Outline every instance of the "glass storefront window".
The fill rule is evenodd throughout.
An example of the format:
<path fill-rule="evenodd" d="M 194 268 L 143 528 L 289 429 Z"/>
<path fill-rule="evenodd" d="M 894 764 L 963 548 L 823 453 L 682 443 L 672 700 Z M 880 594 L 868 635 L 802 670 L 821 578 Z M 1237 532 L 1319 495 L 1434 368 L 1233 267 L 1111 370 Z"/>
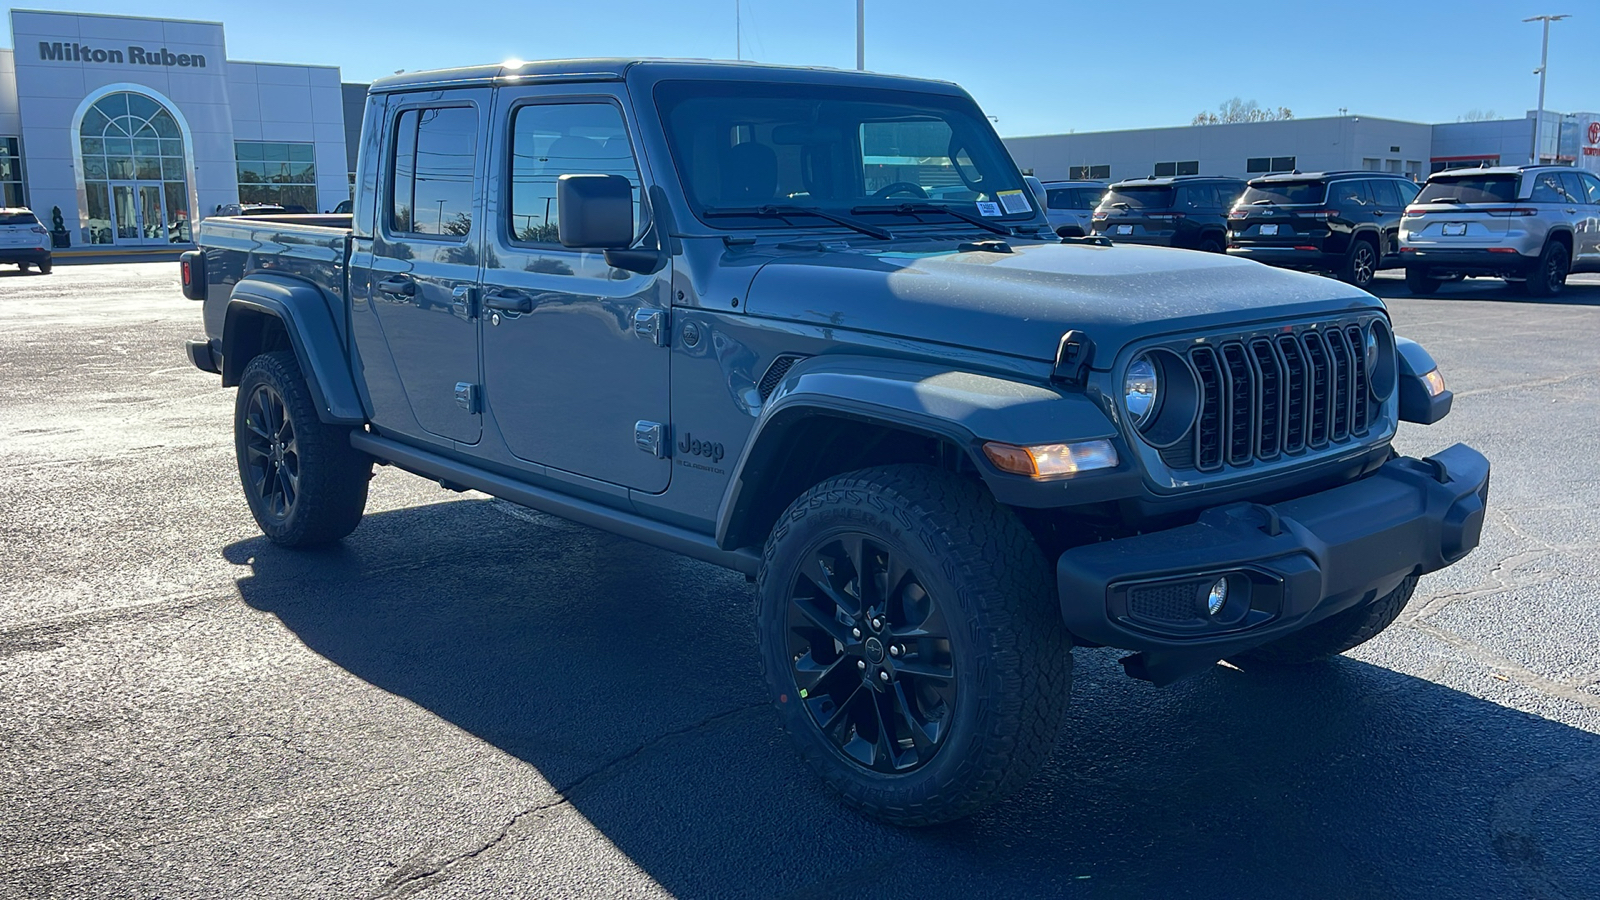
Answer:
<path fill-rule="evenodd" d="M 18 137 L 0 137 L 0 194 L 3 194 L 3 205 L 7 207 L 16 207 L 25 206 L 19 141 Z"/>
<path fill-rule="evenodd" d="M 235 143 L 240 204 L 265 204 L 278 205 L 292 212 L 318 212 L 314 158 L 314 143 L 252 142 L 239 141 Z"/>
<path fill-rule="evenodd" d="M 90 244 L 135 243 L 187 243 L 192 240 L 187 169 L 181 129 L 172 113 L 151 97 L 131 92 L 120 92 L 101 98 L 86 112 L 80 124 L 79 137 L 85 193 L 85 237 Z"/>

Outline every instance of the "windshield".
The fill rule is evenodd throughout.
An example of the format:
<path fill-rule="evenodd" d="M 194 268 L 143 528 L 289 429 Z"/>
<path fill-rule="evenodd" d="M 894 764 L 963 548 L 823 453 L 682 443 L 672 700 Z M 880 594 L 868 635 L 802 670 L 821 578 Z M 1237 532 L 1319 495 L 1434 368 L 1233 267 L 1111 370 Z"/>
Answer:
<path fill-rule="evenodd" d="M 1325 195 L 1325 184 L 1320 181 L 1302 181 L 1300 182 L 1275 182 L 1249 185 L 1235 204 L 1241 206 L 1274 204 L 1279 205 L 1321 204 Z"/>
<path fill-rule="evenodd" d="M 1047 206 L 1052 209 L 1092 210 L 1105 192 L 1103 188 L 1078 187 L 1080 188 L 1059 188 L 1047 189 Z"/>
<path fill-rule="evenodd" d="M 664 82 L 656 88 L 656 99 L 676 168 L 695 213 L 735 227 L 780 227 L 801 222 L 753 214 L 761 206 L 815 207 L 835 214 L 860 215 L 898 210 L 907 203 L 936 204 L 967 215 L 1014 221 L 1035 216 L 1033 199 L 1010 157 L 977 106 L 968 97 L 811 84 L 720 82 Z"/>
<path fill-rule="evenodd" d="M 1509 202 L 1516 198 L 1518 177 L 1514 174 L 1476 175 L 1446 178 L 1432 177 L 1423 188 L 1415 202 L 1420 203 L 1447 202 L 1472 203 L 1486 203 Z"/>
<path fill-rule="evenodd" d="M 1170 208 L 1173 204 L 1174 188 L 1167 186 L 1115 186 L 1108 190 L 1099 204 L 1101 208 L 1108 209 L 1121 205 L 1131 209 L 1150 208 Z"/>

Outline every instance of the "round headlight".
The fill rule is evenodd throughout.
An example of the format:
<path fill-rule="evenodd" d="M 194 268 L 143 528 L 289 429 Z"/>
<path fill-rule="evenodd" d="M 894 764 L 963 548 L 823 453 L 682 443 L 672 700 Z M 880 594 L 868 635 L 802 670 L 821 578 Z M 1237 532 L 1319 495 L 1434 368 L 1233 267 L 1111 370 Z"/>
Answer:
<path fill-rule="evenodd" d="M 1159 387 L 1159 377 L 1156 363 L 1147 355 L 1141 354 L 1130 363 L 1125 376 L 1124 391 L 1125 406 L 1136 427 L 1142 427 L 1154 416 Z"/>

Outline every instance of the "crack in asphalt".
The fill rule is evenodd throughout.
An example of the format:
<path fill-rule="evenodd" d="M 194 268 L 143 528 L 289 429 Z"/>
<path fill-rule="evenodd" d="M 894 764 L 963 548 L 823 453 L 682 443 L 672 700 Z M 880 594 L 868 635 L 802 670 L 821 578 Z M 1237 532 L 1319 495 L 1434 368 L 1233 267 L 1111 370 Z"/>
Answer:
<path fill-rule="evenodd" d="M 524 820 L 571 804 L 577 795 L 600 778 L 666 742 L 739 715 L 769 706 L 766 700 L 712 714 L 694 722 L 662 733 L 604 762 L 591 771 L 556 789 L 558 799 L 528 807 L 513 814 L 493 837 L 425 868 L 407 864 L 388 878 L 378 891 L 368 895 L 371 900 L 409 896 L 440 880 L 451 870 L 478 858 L 506 841 Z"/>

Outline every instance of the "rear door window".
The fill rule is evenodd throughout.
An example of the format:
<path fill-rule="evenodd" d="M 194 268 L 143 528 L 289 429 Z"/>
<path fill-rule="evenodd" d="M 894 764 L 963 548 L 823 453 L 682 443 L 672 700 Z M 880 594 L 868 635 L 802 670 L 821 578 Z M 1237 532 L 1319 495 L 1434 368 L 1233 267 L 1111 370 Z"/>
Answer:
<path fill-rule="evenodd" d="M 1104 191 L 1098 188 L 1059 188 L 1047 190 L 1047 204 L 1050 209 L 1092 210 L 1098 202 Z"/>
<path fill-rule="evenodd" d="M 1322 203 L 1327 189 L 1324 182 L 1316 180 L 1273 182 L 1249 185 L 1239 200 L 1239 205 L 1305 205 Z"/>
<path fill-rule="evenodd" d="M 1453 202 L 1472 204 L 1512 202 L 1517 196 L 1518 175 L 1510 174 L 1473 175 L 1444 178 L 1431 178 L 1423 188 L 1417 199 L 1418 203 Z"/>
<path fill-rule="evenodd" d="M 1378 209 L 1394 211 L 1405 204 L 1397 188 L 1399 182 L 1392 179 L 1370 181 L 1369 185 Z"/>
<path fill-rule="evenodd" d="M 1587 202 L 1586 195 L 1582 182 L 1576 172 L 1563 172 L 1561 178 L 1566 202 L 1575 204 Z"/>
<path fill-rule="evenodd" d="M 1336 181 L 1329 185 L 1327 194 L 1328 205 L 1346 211 L 1357 211 L 1373 206 L 1374 199 L 1369 191 L 1367 181 L 1358 179 Z"/>
<path fill-rule="evenodd" d="M 449 240 L 464 240 L 472 229 L 476 162 L 477 110 L 469 107 L 407 109 L 397 117 L 390 185 L 389 229 L 392 233 L 436 236 Z"/>

